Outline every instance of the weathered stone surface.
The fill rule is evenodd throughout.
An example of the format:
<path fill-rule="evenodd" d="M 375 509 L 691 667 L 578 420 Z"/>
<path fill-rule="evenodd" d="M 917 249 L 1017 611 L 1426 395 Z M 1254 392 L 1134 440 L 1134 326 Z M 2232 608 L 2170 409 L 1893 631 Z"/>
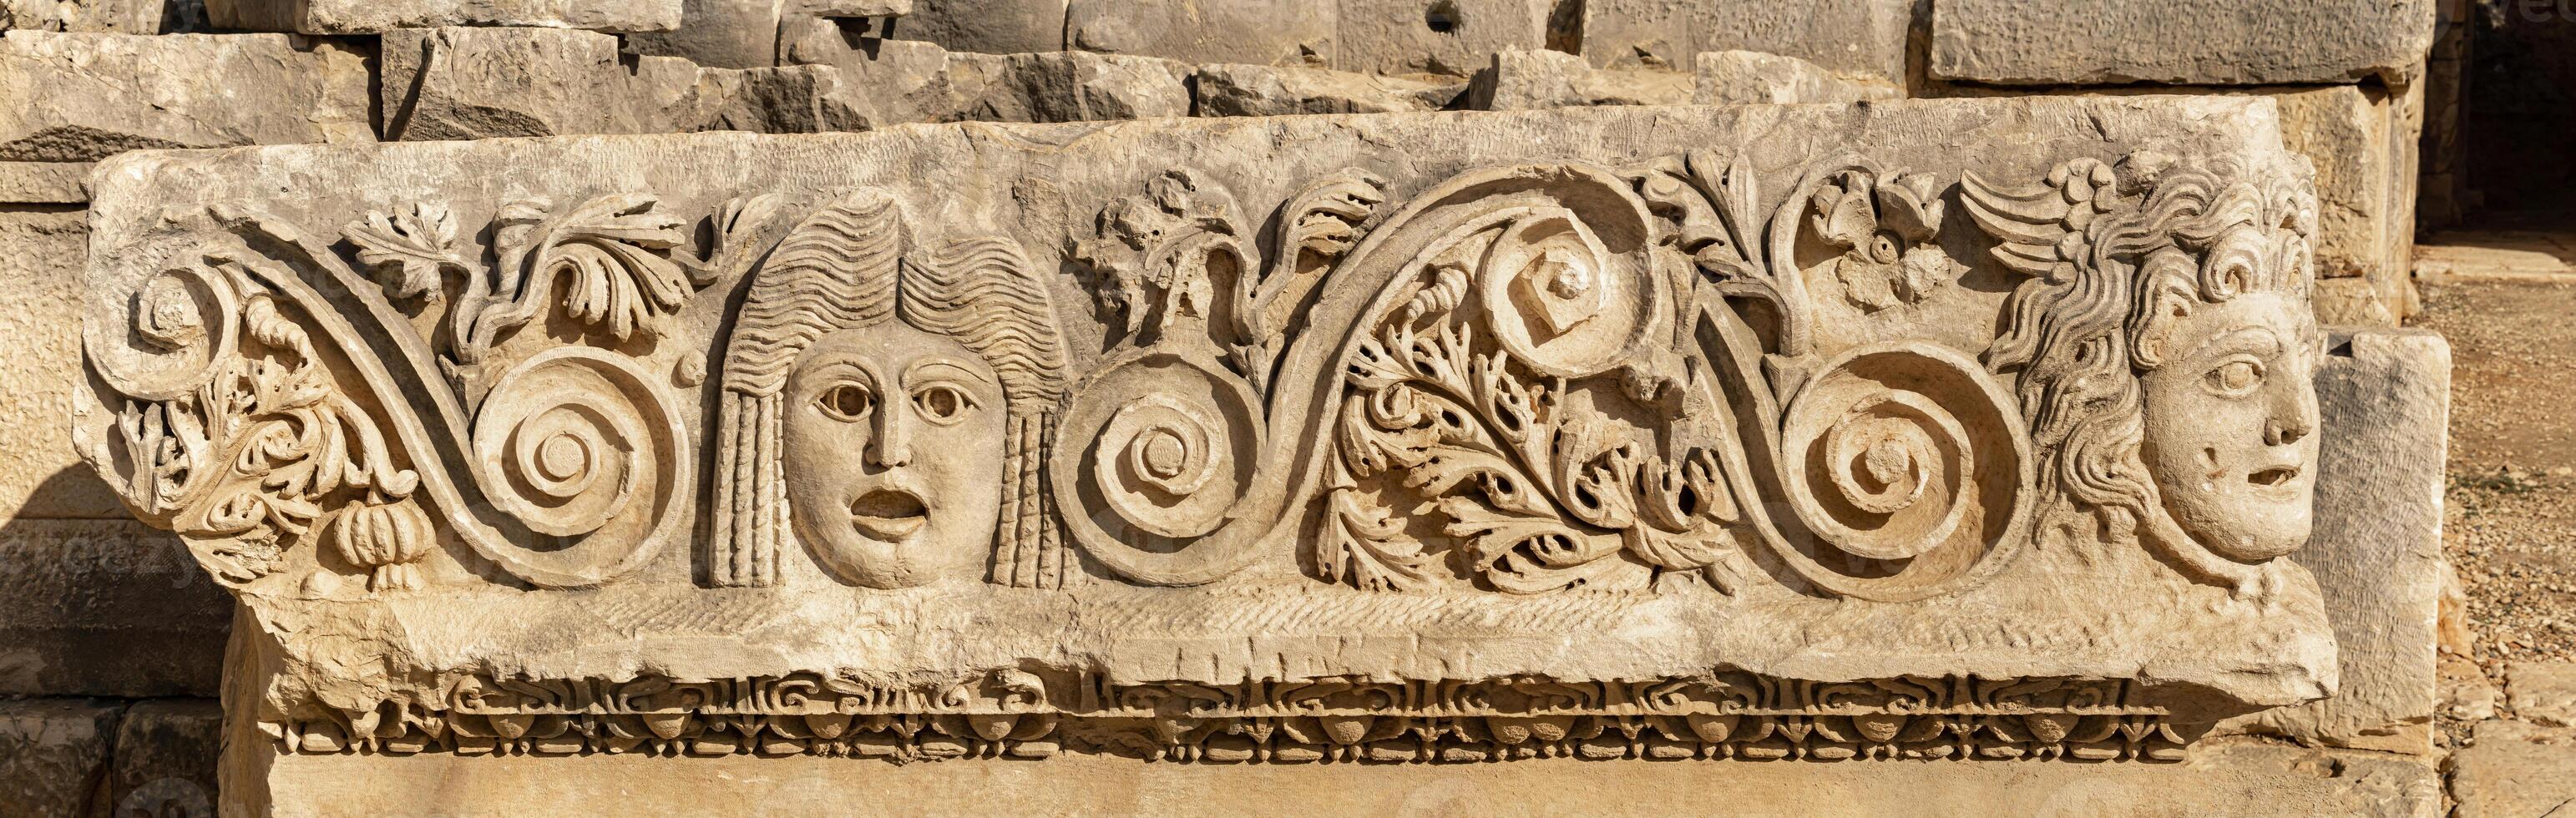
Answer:
<path fill-rule="evenodd" d="M 1156 57 L 1195 63 L 1241 63 L 1289 66 L 1303 65 L 1330 66 L 1335 62 L 1336 4 L 1330 0 L 1071 0 L 1064 27 L 1067 49 Z"/>
<path fill-rule="evenodd" d="M 149 35 L 161 33 L 164 14 L 164 0 L 0 0 L 0 30 L 33 30 L 63 32 L 87 32 Z"/>
<path fill-rule="evenodd" d="M 782 21 L 782 0 L 684 0 L 680 24 L 672 30 L 629 34 L 621 39 L 626 53 L 687 59 L 700 67 L 734 69 L 769 67 L 778 64 Z"/>
<path fill-rule="evenodd" d="M 1697 56 L 1692 103 L 1706 105 L 1827 103 L 1902 97 L 1900 88 L 1843 81 L 1813 63 L 1802 59 L 1745 51 L 1703 52 Z"/>
<path fill-rule="evenodd" d="M 723 106 L 724 80 L 715 80 L 715 93 L 701 93 L 699 70 L 685 60 L 666 57 L 640 57 L 632 70 L 620 63 L 617 37 L 595 32 L 540 28 L 451 27 L 392 31 L 381 36 L 382 95 L 387 141 L 461 140 L 502 137 L 618 133 L 663 133 L 695 130 L 709 109 Z"/>
<path fill-rule="evenodd" d="M 1507 50 L 1494 54 L 1490 66 L 1476 73 L 1467 91 L 1469 108 L 1481 110 L 1523 110 L 1598 105 L 1661 105 L 1689 103 L 1692 99 L 1694 78 L 1689 74 L 1664 71 L 1638 71 L 1595 69 L 1578 56 L 1561 52 Z"/>
<path fill-rule="evenodd" d="M 1200 66 L 1191 83 L 1195 116 L 1260 116 L 1302 114 L 1374 113 L 1441 110 L 1465 92 L 1467 83 L 1437 76 L 1396 77 L 1312 68 L 1238 64 Z"/>
<path fill-rule="evenodd" d="M 1811 61 L 1846 79 L 1899 88 L 1908 86 L 1907 42 L 1919 4 L 1918 0 L 1730 0 L 1724 3 L 1695 0 L 1584 0 L 1580 53 L 1599 67 L 1651 67 L 1689 71 L 1698 53 L 1737 50 L 1775 54 Z"/>
<path fill-rule="evenodd" d="M 85 470 L 71 444 L 69 417 L 72 393 L 79 388 L 80 313 L 88 231 L 82 211 L 60 207 L 0 207 L 0 283 L 10 295 L 0 299 L 0 333 L 11 339 L 14 354 L 0 357 L 0 381 L 14 386 L 12 399 L 0 404 L 0 440 L 12 441 L 8 457 L 0 459 L 0 520 L 27 518 L 119 518 L 127 516 L 112 490 Z"/>
<path fill-rule="evenodd" d="M 2433 751 L 2430 725 L 2439 699 L 2435 663 L 2443 578 L 2442 537 L 2451 366 L 2449 345 L 2437 333 L 2417 330 L 2357 330 L 2337 335 L 2315 379 L 2323 428 L 2334 430 L 2319 444 L 2315 527 L 2311 545 L 2291 557 L 2315 574 L 2336 632 L 2341 685 L 2335 697 L 2305 706 L 2267 711 L 2256 718 L 2257 728 L 2313 743 L 2429 755 Z"/>
<path fill-rule="evenodd" d="M 739 70 L 710 69 L 701 71 L 697 91 L 700 107 L 695 130 L 732 130 L 762 133 L 810 133 L 864 130 L 879 125 L 847 102 L 853 93 L 835 67 L 811 65 Z"/>
<path fill-rule="evenodd" d="M 2508 702 L 2517 718 L 2550 727 L 2576 727 L 2576 663 L 2556 662 L 2517 662 L 2507 668 L 2507 684 Z"/>
<path fill-rule="evenodd" d="M 78 699 L 0 699 L 0 809 L 17 816 L 69 816 L 87 813 L 94 791 L 105 773 L 120 708 L 117 704 Z"/>
<path fill-rule="evenodd" d="M 896 20 L 891 31 L 894 38 L 935 43 L 949 51 L 990 54 L 1034 53 L 1064 50 L 1068 5 L 1066 0 L 915 0 L 912 11 Z"/>
<path fill-rule="evenodd" d="M 215 814 L 218 764 L 222 737 L 222 712 L 216 701 L 207 697 L 141 700 L 126 708 L 118 724 L 105 795 L 116 816 L 211 816 Z"/>
<path fill-rule="evenodd" d="M 0 162 L 0 204 L 78 204 L 88 201 L 85 179 L 92 167 L 90 162 Z"/>
<path fill-rule="evenodd" d="M 185 547 L 173 536 L 127 520 L 45 520 L 18 518 L 0 529 L 0 650 L 0 695 L 207 696 L 215 694 L 231 603 L 194 565 Z"/>
<path fill-rule="evenodd" d="M 387 33 L 400 29 L 469 26 L 534 27 L 620 32 L 670 31 L 683 22 L 683 0 L 203 0 L 211 23 L 219 28 L 313 34 Z"/>
<path fill-rule="evenodd" d="M 369 99 L 369 75 L 363 56 L 330 42 L 299 42 L 283 35 L 185 35 L 145 36 L 12 31 L 0 38 L 0 161 L 82 162 L 137 148 L 219 147 L 258 144 L 372 141 Z"/>
<path fill-rule="evenodd" d="M 1427 73 L 1465 77 L 1491 64 L 1496 54 L 1509 50 L 1536 50 L 1546 45 L 1544 30 L 1547 6 L 1538 0 L 1444 0 L 1428 3 L 1412 0 L 1335 0 L 1338 29 L 1337 54 L 1332 67 L 1343 70 L 1392 74 Z"/>
<path fill-rule="evenodd" d="M 2383 279 L 2404 282 L 2413 231 L 2412 146 L 2418 135 L 2407 125 L 2394 101 L 2383 90 L 2345 86 L 2269 94 L 2282 105 L 2285 139 L 2291 149 L 2309 157 L 2317 165 L 2324 239 L 2318 243 L 2318 263 L 2322 277 L 2363 277 L 2373 282 L 2375 294 Z M 2405 318 L 2401 302 L 2393 317 Z M 2395 326 L 2393 320 L 2378 325 Z"/>
<path fill-rule="evenodd" d="M 2442 815 L 2440 776 L 2427 765 L 2378 755 L 2241 744 L 2202 748 L 2183 764 L 2075 765 L 1862 761 L 1822 764 L 1743 761 L 1622 762 L 1560 759 L 1501 764 L 1136 764 L 1117 759 L 1070 758 L 1044 763 L 862 764 L 843 759 L 727 757 L 661 760 L 632 754 L 582 758 L 587 767 L 569 773 L 542 757 L 469 758 L 419 757 L 410 767 L 392 767 L 358 755 L 294 756 L 266 772 L 280 786 L 273 806 L 280 815 L 388 814 L 434 802 L 443 811 L 467 816 L 521 814 L 532 801 L 571 813 L 616 812 L 640 803 L 703 803 L 710 795 L 784 813 L 901 814 L 915 804 L 852 799 L 850 792 L 972 793 L 978 809 L 1010 814 L 1175 816 L 1217 814 L 1246 816 L 1579 814 L 1590 816 L 1655 816 L 1710 813 L 1875 818 L 1879 816 L 2126 816 L 2156 818 L 2336 816 L 2426 818 Z"/>
<path fill-rule="evenodd" d="M 2438 714 L 2449 719 L 2472 724 L 2496 717 L 2500 693 L 2476 663 L 2459 656 L 2444 654 L 2437 661 L 2437 689 L 2441 696 Z"/>
<path fill-rule="evenodd" d="M 2521 816 L 2545 816 L 2576 801 L 2576 730 L 2535 726 L 2513 721 L 2486 721 L 2476 725 L 2473 742 L 2450 758 L 2450 793 L 2456 804 L 2452 818 L 2517 818 Z"/>
<path fill-rule="evenodd" d="M 2336 278 L 2319 280 L 2311 296 L 2319 321 L 2340 326 L 2388 327 L 2397 325 L 2401 319 L 2368 280 L 2361 278 Z"/>
<path fill-rule="evenodd" d="M 954 115 L 933 119 L 939 121 L 958 119 L 1003 122 L 1074 122 L 1188 116 L 1192 98 L 1185 82 L 1192 69 L 1178 62 L 1153 58 L 1078 52 L 999 55 L 950 54 L 946 68 L 948 86 L 957 107 Z"/>
<path fill-rule="evenodd" d="M 854 44 L 826 20 L 790 21 L 787 62 L 829 66 L 839 73 L 839 84 L 827 100 L 831 117 L 855 123 L 850 130 L 908 123 L 961 121 L 1057 122 L 1188 116 L 1191 109 L 1190 66 L 1171 60 L 1080 52 L 999 55 L 949 52 L 925 42 L 889 41 Z"/>
<path fill-rule="evenodd" d="M 2035 4 L 2020 0 L 1942 0 L 1932 5 L 1930 74 L 1943 79 L 2014 85 L 2102 85 L 2143 82 L 2180 85 L 2342 83 L 2375 77 L 2392 86 L 2406 86 L 2419 73 L 2433 34 L 2435 0 L 2071 0 Z"/>

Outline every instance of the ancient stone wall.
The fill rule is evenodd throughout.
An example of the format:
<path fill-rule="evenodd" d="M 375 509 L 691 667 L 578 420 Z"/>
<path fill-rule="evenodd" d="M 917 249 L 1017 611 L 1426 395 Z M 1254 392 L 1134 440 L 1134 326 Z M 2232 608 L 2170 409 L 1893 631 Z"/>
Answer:
<path fill-rule="evenodd" d="M 2360 811 L 2421 814 L 2440 805 L 2428 754 L 2446 353 L 2437 338 L 2387 331 L 2413 309 L 2405 273 L 2433 3 L 2184 2 L 1466 0 L 1212 3 L 1007 0 L 666 0 L 607 2 L 0 0 L 0 269 L 14 278 L 0 513 L 0 724 L 1 764 L 30 814 L 102 813 L 129 804 L 385 808 L 423 776 L 560 779 L 567 764 L 633 753 L 797 765 L 835 756 L 1205 762 L 1920 758 L 2235 759 L 2206 797 L 2279 786 L 2317 763 L 2368 771 L 2319 795 Z M 2297 484 L 2298 537 L 2259 529 L 2260 505 L 2175 512 L 2191 483 L 2155 484 L 2157 434 L 2144 347 L 2102 369 L 2067 342 L 2105 276 L 2226 268 L 2236 252 L 2250 271 L 2134 298 L 2287 305 L 2269 321 L 2286 380 L 2316 379 L 2303 433 L 2253 423 L 2254 450 L 2308 441 L 2298 462 L 2225 468 Z M 902 495 L 808 496 L 880 438 L 782 421 L 781 393 L 800 410 L 983 409 L 959 477 Z M 968 350 L 950 393 L 822 393 L 807 364 L 845 334 L 844 358 Z M 2105 410 L 2066 394 L 2115 382 L 2108 456 L 2068 429 Z M 924 498 L 968 507 L 914 554 Z M 2101 792 L 2171 791 L 2197 773 L 2155 772 Z M 215 781 L 216 696 L 232 708 L 224 786 Z M 813 507 L 848 507 L 857 533 L 813 530 Z M 1379 787 L 1358 764 L 1296 786 Z M 2153 246 L 2098 247 L 2116 221 Z M 1862 767 L 1795 775 L 1868 786 Z"/>

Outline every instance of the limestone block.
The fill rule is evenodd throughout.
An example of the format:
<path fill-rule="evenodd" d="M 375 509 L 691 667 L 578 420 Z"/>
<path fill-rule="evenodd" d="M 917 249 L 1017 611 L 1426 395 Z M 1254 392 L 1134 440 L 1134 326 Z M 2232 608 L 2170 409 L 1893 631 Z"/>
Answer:
<path fill-rule="evenodd" d="M 1074 52 L 1006 55 L 950 54 L 946 67 L 949 89 L 957 105 L 954 119 L 1003 122 L 1070 122 L 1189 116 L 1191 100 L 1186 80 L 1192 69 L 1185 64 L 1156 58 Z"/>
<path fill-rule="evenodd" d="M 1523 110 L 1595 105 L 1649 105 L 1682 104 L 1691 101 L 1694 84 L 1693 75 L 1666 71 L 1640 71 L 1596 69 L 1577 56 L 1560 52 L 1507 50 L 1494 54 L 1490 66 L 1477 72 L 1467 91 L 1468 107 L 1480 110 Z"/>
<path fill-rule="evenodd" d="M 2441 544 L 2451 369 L 2450 348 L 2440 335 L 2427 330 L 2339 330 L 2317 375 L 2317 397 L 2324 428 L 2334 430 L 2319 443 L 2315 528 L 2311 545 L 2292 556 L 2317 577 L 2336 633 L 2342 684 L 2336 696 L 2323 702 L 2262 713 L 2258 728 L 2312 743 L 2429 755 L 2432 751 L 2430 725 L 2440 698 L 2435 664 L 2444 570 Z"/>
<path fill-rule="evenodd" d="M 118 724 L 105 795 L 116 816 L 207 816 L 215 814 L 216 777 L 222 737 L 222 712 L 215 699 L 206 698 L 169 698 L 138 701 L 126 708 Z"/>
<path fill-rule="evenodd" d="M 1933 5 L 1929 71 L 1935 78 L 2008 85 L 2105 85 L 2140 82 L 2186 85 L 2349 83 L 2371 77 L 2401 88 L 2419 74 L 2433 35 L 2437 0 L 2070 0 L 2038 4 L 2017 0 L 1941 0 Z"/>
<path fill-rule="evenodd" d="M 1536 0 L 1335 0 L 1338 35 L 1334 69 L 1391 74 L 1428 73 L 1465 77 L 1489 65 L 1497 54 L 1508 50 L 1536 50 L 1545 46 L 1546 3 Z"/>
<path fill-rule="evenodd" d="M 620 62 L 617 37 L 595 32 L 540 28 L 455 27 L 394 30 L 381 36 L 382 92 L 388 142 L 582 134 L 682 132 L 695 129 L 716 101 L 701 96 L 699 71 L 687 61 L 668 57 L 641 57 L 631 70 Z"/>
<path fill-rule="evenodd" d="M 683 0 L 681 24 L 672 30 L 629 34 L 621 40 L 626 53 L 687 59 L 701 67 L 731 69 L 766 67 L 777 65 L 782 23 L 782 0 Z"/>
<path fill-rule="evenodd" d="M 136 148 L 223 147 L 256 144 L 372 141 L 369 75 L 363 56 L 329 42 L 301 42 L 282 35 L 185 35 L 145 36 L 12 31 L 0 38 L 0 161 L 81 162 Z"/>
<path fill-rule="evenodd" d="M 935 43 L 948 51 L 990 54 L 1006 54 L 1060 51 L 1066 48 L 1065 30 L 1068 10 L 1067 0 L 915 0 L 911 12 L 894 21 L 891 38 Z"/>
<path fill-rule="evenodd" d="M 88 162 L 0 162 L 0 205 L 15 204 L 78 204 L 88 201 L 85 178 L 93 166 Z"/>
<path fill-rule="evenodd" d="M 0 651 L 0 695 L 206 696 L 215 694 L 231 603 L 196 566 L 175 537 L 128 520 L 44 520 L 20 518 L 0 528 Z"/>
<path fill-rule="evenodd" d="M 2368 280 L 2356 277 L 2318 280 L 2311 297 L 2318 319 L 2325 324 L 2359 327 L 2395 327 L 2402 321 L 2399 315 Z"/>
<path fill-rule="evenodd" d="M 11 399 L 0 403 L 0 438 L 11 442 L 7 458 L 0 458 L 0 518 L 113 518 L 127 516 L 113 491 L 84 470 L 70 440 L 71 395 L 79 386 L 81 292 L 88 234 L 83 213 L 70 208 L 0 208 L 0 283 L 11 295 L 0 299 L 0 332 L 10 338 L 16 354 L 0 356 L 0 381 L 13 386 Z"/>
<path fill-rule="evenodd" d="M 699 72 L 698 95 L 702 108 L 693 130 L 730 130 L 763 133 L 806 133 L 865 130 L 878 124 L 849 104 L 850 95 L 837 68 L 829 66 L 802 65 L 740 70 L 708 69 Z"/>
<path fill-rule="evenodd" d="M 164 14 L 164 0 L 0 0 L 0 30 L 28 30 L 132 34 L 148 35 L 161 33 Z"/>
<path fill-rule="evenodd" d="M 1466 83 L 1435 76 L 1398 77 L 1327 70 L 1318 68 L 1217 63 L 1200 67 L 1191 82 L 1196 116 L 1263 116 L 1296 114 L 1371 113 L 1441 110 L 1466 91 Z"/>
<path fill-rule="evenodd" d="M 0 807 L 17 816 L 67 816 L 87 814 L 96 783 L 107 767 L 120 705 L 81 699 L 0 699 Z"/>
<path fill-rule="evenodd" d="M 835 103 L 872 128 L 905 123 L 950 121 L 961 117 L 961 102 L 949 79 L 950 54 L 933 43 L 897 40 L 880 41 L 862 47 L 849 41 L 837 25 L 815 17 L 788 21 L 783 36 L 783 63 L 830 66 L 841 79 Z"/>
<path fill-rule="evenodd" d="M 1232 0 L 1223 3 L 1200 0 L 1073 0 L 1068 9 L 1065 25 L 1066 49 L 1164 58 L 1194 63 L 1241 63 L 1289 66 L 1305 65 L 1330 66 L 1335 61 L 1336 5 L 1328 0 Z"/>
<path fill-rule="evenodd" d="M 2488 721 L 2477 724 L 2472 742 L 2451 758 L 2451 794 L 2456 803 L 2452 818 L 2509 818 L 2513 816 L 2542 816 L 2576 801 L 2576 730 L 2535 726 L 2513 721 Z"/>
<path fill-rule="evenodd" d="M 626 33 L 668 31 L 678 27 L 684 19 L 683 0 L 204 0 L 208 16 L 216 28 L 313 34 L 388 33 L 399 29 L 462 26 L 535 27 Z"/>
<path fill-rule="evenodd" d="M 1703 52 L 1696 57 L 1694 104 L 1708 105 L 1825 103 L 1897 98 L 1903 94 L 1895 87 L 1846 82 L 1807 60 L 1745 51 Z"/>
<path fill-rule="evenodd" d="M 2164 97 L 1895 100 L 1864 105 L 1583 107 L 1535 111 L 916 125 L 857 134 L 596 136 L 124 154 L 96 170 L 74 443 L 144 524 L 174 530 L 208 578 L 234 595 L 224 793 L 248 811 L 354 813 L 430 782 L 544 802 L 521 778 L 605 793 L 782 775 L 846 799 L 841 770 L 937 758 L 969 781 L 1143 766 L 1254 770 L 1200 789 L 1232 792 L 1417 765 L 1722 782 L 1735 760 L 1902 762 L 1907 775 L 1991 776 L 1964 797 L 2062 765 L 2129 798 L 2195 759 L 2194 743 L 2218 720 L 2336 695 L 2338 634 L 2306 558 L 2322 475 L 2307 270 L 2314 193 L 2268 99 Z M 1170 61 L 1080 53 L 949 56 L 948 80 L 991 117 L 1149 116 L 1102 81 L 1125 71 L 1187 108 Z M 2315 754 L 2308 775 L 2416 805 L 2424 768 Z M 620 788 L 635 758 L 665 775 Z"/>
<path fill-rule="evenodd" d="M 2576 663 L 2558 662 L 2516 662 L 2507 669 L 2507 691 L 2509 704 L 2517 718 L 2550 727 L 2576 727 Z"/>
<path fill-rule="evenodd" d="M 1917 0 L 1731 0 L 1727 2 L 1699 2 L 1695 0 L 1584 0 L 1580 53 L 1600 67 L 1656 67 L 1668 70 L 1689 70 L 1699 52 L 1742 50 L 1809 60 L 1846 79 L 1898 88 L 1907 87 L 1907 45 L 1918 5 Z"/>

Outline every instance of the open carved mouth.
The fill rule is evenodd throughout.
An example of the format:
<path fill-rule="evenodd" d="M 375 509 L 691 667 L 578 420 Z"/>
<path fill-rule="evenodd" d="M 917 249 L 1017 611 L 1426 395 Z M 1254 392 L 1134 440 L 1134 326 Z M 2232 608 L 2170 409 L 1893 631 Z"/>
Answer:
<path fill-rule="evenodd" d="M 854 525 L 863 533 L 875 539 L 886 541 L 901 540 L 920 530 L 927 522 L 927 507 L 919 498 L 908 492 L 891 489 L 882 489 L 864 494 L 853 502 L 850 508 Z"/>
<path fill-rule="evenodd" d="M 2266 488 L 2278 488 L 2287 485 L 2298 476 L 2300 471 L 2296 466 L 2285 466 L 2272 467 L 2254 471 L 2248 475 L 2247 481 L 2254 486 Z"/>

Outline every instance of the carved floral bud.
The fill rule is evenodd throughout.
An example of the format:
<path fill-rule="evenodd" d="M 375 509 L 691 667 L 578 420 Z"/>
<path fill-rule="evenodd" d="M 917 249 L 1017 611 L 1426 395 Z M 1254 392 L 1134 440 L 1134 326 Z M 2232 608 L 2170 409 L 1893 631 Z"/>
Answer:
<path fill-rule="evenodd" d="M 371 591 L 416 588 L 419 582 L 415 563 L 425 556 L 432 535 L 429 517 L 417 504 L 407 499 L 387 501 L 372 497 L 348 508 L 333 527 L 333 541 L 340 555 L 354 565 L 370 569 L 368 586 Z"/>

